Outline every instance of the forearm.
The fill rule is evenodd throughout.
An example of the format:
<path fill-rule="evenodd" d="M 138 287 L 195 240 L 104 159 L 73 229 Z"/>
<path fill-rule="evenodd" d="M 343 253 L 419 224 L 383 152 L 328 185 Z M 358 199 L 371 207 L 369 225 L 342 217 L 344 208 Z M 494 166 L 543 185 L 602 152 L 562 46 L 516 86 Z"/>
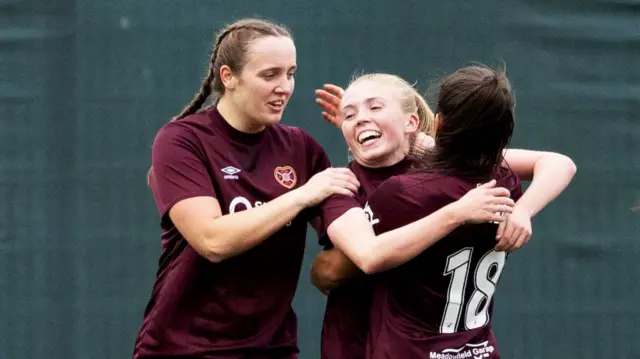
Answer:
<path fill-rule="evenodd" d="M 337 248 L 327 249 L 318 254 L 311 267 L 311 279 L 313 284 L 325 294 L 332 289 L 341 285 L 350 279 L 358 276 L 362 274 L 358 267 L 341 251 Z"/>
<path fill-rule="evenodd" d="M 537 161 L 534 166 L 533 178 L 531 183 L 526 191 L 516 203 L 516 206 L 523 208 L 533 217 L 541 210 L 560 195 L 566 188 L 574 177 L 576 170 L 576 166 L 570 158 L 555 153 L 554 155 L 546 156 Z"/>
<path fill-rule="evenodd" d="M 446 206 L 426 217 L 397 229 L 381 234 L 378 236 L 373 249 L 373 258 L 371 258 L 368 273 L 380 272 L 394 268 L 414 258 L 420 254 L 425 250 L 446 236 L 459 226 L 463 222 L 453 209 L 454 204 Z"/>
<path fill-rule="evenodd" d="M 364 272 L 369 274 L 387 270 L 398 266 L 407 262 L 447 235 L 462 223 L 462 217 L 455 211 L 455 204 L 450 204 L 424 218 L 399 228 L 382 234 L 376 237 L 366 220 L 364 213 L 357 213 L 358 209 L 352 209 L 345 214 L 349 214 L 348 224 L 351 228 L 348 233 L 359 233 L 353 238 L 338 235 L 330 237 L 338 247 Z M 364 224 L 359 217 L 364 219 Z"/>
<path fill-rule="evenodd" d="M 238 255 L 254 247 L 279 230 L 296 217 L 304 207 L 299 198 L 298 193 L 294 190 L 261 205 L 242 211 L 229 214 L 219 217 L 212 221 L 211 225 L 204 234 L 206 246 L 209 252 L 207 256 L 211 261 L 218 262 Z"/>

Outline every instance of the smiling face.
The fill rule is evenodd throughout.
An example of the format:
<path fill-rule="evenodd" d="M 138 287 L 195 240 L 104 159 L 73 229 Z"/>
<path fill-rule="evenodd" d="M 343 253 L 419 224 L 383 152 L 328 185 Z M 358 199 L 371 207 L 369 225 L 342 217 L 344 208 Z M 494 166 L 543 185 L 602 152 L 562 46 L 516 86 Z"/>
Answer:
<path fill-rule="evenodd" d="M 295 84 L 294 75 L 296 68 L 296 49 L 292 39 L 284 36 L 267 36 L 258 38 L 249 45 L 246 59 L 246 63 L 239 74 L 229 73 L 229 78 L 224 80 L 227 90 L 225 94 L 248 121 L 255 127 L 262 127 L 276 124 L 281 120 L 283 112 L 293 92 Z"/>
<path fill-rule="evenodd" d="M 418 117 L 416 113 L 406 110 L 405 101 L 403 93 L 399 87 L 382 80 L 373 77 L 358 79 L 346 89 L 341 104 L 341 113 L 343 121 L 341 128 L 345 139 L 354 157 L 358 163 L 364 166 L 373 168 L 390 166 L 402 160 L 407 155 L 409 148 L 409 138 L 418 128 Z"/>

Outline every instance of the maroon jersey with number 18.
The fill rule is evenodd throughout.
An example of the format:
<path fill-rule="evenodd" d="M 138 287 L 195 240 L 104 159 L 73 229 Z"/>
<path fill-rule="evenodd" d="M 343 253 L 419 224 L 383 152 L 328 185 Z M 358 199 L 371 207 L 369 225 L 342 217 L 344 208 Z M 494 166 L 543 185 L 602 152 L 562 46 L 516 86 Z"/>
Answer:
<path fill-rule="evenodd" d="M 428 358 L 445 359 L 468 358 L 497 359 L 499 356 L 490 322 L 494 295 L 501 273 L 505 267 L 506 253 L 495 251 L 497 224 L 463 225 L 406 264 L 386 273 L 383 280 L 377 283 L 371 315 L 371 333 L 369 337 L 367 354 L 369 359 L 414 358 Z M 421 173 L 395 177 L 382 184 L 372 196 L 369 202 L 375 223 L 374 228 L 378 234 L 392 230 L 424 217 L 457 200 L 478 185 L 458 178 L 432 174 Z M 496 175 L 497 185 L 509 189 L 514 200 L 518 199 L 522 193 L 518 177 L 510 170 L 501 168 Z"/>
<path fill-rule="evenodd" d="M 173 224 L 167 213 L 176 202 L 192 197 L 207 196 L 216 198 L 224 215 L 258 206 L 306 183 L 312 175 L 329 167 L 328 158 L 319 144 L 300 129 L 280 125 L 272 126 L 257 134 L 248 134 L 237 131 L 224 120 L 218 110 L 214 108 L 165 125 L 158 133 L 153 146 L 153 170 L 150 183 L 161 219 L 162 235 L 162 251 L 156 280 L 135 345 L 134 358 L 166 357 L 281 359 L 297 358 L 297 321 L 291 305 L 298 281 L 305 243 L 307 224 L 316 210 L 305 210 L 290 223 L 258 245 L 246 252 L 218 263 L 212 263 L 194 251 Z"/>

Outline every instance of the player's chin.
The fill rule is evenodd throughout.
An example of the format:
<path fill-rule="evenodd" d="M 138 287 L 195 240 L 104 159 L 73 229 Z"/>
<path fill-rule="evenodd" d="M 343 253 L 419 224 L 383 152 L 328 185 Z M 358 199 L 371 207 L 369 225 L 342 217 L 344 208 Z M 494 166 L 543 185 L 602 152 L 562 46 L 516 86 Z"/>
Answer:
<path fill-rule="evenodd" d="M 275 125 L 279 123 L 281 123 L 280 122 L 282 118 L 282 112 L 278 113 L 267 113 L 264 117 L 263 115 L 264 125 L 267 126 Z"/>
<path fill-rule="evenodd" d="M 360 157 L 370 163 L 372 162 L 376 162 L 383 159 L 388 155 L 388 151 L 386 150 L 384 146 L 377 146 L 373 147 L 365 148 L 360 148 L 359 155 L 360 153 Z"/>

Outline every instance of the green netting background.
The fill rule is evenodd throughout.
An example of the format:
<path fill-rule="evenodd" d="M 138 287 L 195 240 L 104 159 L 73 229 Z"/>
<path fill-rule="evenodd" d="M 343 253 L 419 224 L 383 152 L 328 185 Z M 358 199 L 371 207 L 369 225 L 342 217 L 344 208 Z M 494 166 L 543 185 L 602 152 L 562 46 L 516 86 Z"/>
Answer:
<path fill-rule="evenodd" d="M 335 164 L 346 164 L 346 151 L 339 133 L 321 120 L 311 90 L 325 82 L 346 83 L 354 70 L 395 72 L 425 89 L 431 80 L 473 60 L 493 64 L 505 63 L 517 93 L 517 123 L 514 147 L 555 150 L 573 156 L 580 170 L 569 190 L 535 219 L 533 241 L 510 261 L 498 291 L 495 327 L 504 358 L 640 358 L 639 255 L 640 213 L 629 210 L 640 198 L 640 3 L 636 0 L 389 1 L 375 0 L 172 1 L 0 0 L 0 297 L 0 359 L 45 358 L 129 358 L 154 277 L 160 248 L 158 220 L 145 180 L 152 140 L 158 128 L 189 101 L 203 77 L 215 29 L 239 17 L 257 15 L 286 23 L 295 32 L 299 68 L 296 91 L 283 122 L 305 128 L 325 146 Z M 300 317 L 301 358 L 317 358 L 324 298 L 308 283 L 309 260 L 319 250 L 310 234 L 306 261 L 295 305 Z"/>

